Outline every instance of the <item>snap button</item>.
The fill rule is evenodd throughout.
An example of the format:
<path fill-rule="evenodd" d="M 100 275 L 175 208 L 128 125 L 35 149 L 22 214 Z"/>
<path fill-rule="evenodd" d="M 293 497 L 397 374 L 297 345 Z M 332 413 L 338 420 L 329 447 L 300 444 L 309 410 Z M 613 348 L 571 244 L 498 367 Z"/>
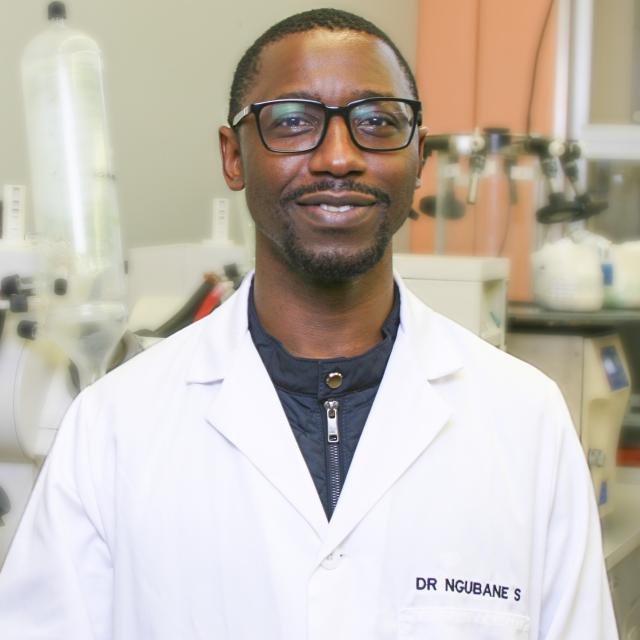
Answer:
<path fill-rule="evenodd" d="M 328 570 L 332 570 L 338 567 L 343 556 L 343 554 L 339 550 L 335 550 L 322 560 L 321 564 L 323 568 Z"/>
<path fill-rule="evenodd" d="M 325 383 L 329 388 L 334 390 L 339 388 L 342 384 L 343 380 L 343 375 L 339 372 L 332 372 L 327 375 L 325 379 Z"/>

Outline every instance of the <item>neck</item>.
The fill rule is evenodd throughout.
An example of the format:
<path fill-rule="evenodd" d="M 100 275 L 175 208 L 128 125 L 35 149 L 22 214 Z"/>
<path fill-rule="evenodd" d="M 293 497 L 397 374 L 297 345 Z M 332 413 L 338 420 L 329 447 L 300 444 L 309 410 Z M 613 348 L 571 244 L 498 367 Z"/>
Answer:
<path fill-rule="evenodd" d="M 280 261 L 265 260 L 257 253 L 254 286 L 255 305 L 260 320 L 266 331 L 280 341 L 291 354 L 300 357 L 319 359 L 341 357 L 351 357 L 362 354 L 377 344 L 382 338 L 381 329 L 393 305 L 393 281 L 390 245 L 381 261 L 366 273 L 344 282 L 328 284 L 320 283 L 292 270 Z"/>

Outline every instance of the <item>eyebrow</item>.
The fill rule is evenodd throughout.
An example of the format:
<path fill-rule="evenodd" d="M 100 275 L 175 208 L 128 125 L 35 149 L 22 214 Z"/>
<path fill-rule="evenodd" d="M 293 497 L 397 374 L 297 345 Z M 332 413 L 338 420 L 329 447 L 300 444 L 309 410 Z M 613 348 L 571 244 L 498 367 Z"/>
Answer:
<path fill-rule="evenodd" d="M 287 92 L 279 95 L 274 99 L 299 99 L 314 100 L 320 102 L 324 102 L 318 94 L 304 91 L 296 91 L 294 92 Z M 354 92 L 353 101 L 366 98 L 389 97 L 395 97 L 392 93 L 369 90 L 361 90 Z"/>

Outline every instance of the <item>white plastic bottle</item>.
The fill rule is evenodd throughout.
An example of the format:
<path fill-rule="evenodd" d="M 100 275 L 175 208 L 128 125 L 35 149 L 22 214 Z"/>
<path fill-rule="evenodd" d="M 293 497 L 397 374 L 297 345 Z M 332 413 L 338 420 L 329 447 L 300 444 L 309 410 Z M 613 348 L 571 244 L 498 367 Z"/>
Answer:
<path fill-rule="evenodd" d="M 102 54 L 93 38 L 67 26 L 65 4 L 52 1 L 48 6 L 49 26 L 28 44 L 23 55 L 22 74 L 31 167 L 31 187 L 36 236 L 45 250 L 51 293 L 54 279 L 66 279 L 66 294 L 51 297 L 44 328 L 47 334 L 66 350 L 81 371 L 81 379 L 85 385 L 104 372 L 107 358 L 122 335 L 126 318 L 124 270 L 117 196 L 108 131 L 103 87 Z"/>

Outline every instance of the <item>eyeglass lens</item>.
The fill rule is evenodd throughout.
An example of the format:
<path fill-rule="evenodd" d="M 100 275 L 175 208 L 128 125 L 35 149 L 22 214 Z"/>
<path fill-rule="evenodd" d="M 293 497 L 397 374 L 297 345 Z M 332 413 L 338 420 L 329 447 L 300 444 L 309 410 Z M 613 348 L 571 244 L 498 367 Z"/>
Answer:
<path fill-rule="evenodd" d="M 268 147 L 275 151 L 303 151 L 312 149 L 317 145 L 323 132 L 325 124 L 326 112 L 321 105 L 297 101 L 283 101 L 267 105 L 260 111 L 259 124 L 263 138 Z M 349 126 L 355 141 L 364 148 L 375 150 L 393 149 L 405 146 L 408 142 L 414 129 L 414 117 L 413 110 L 409 104 L 394 100 L 374 100 L 355 105 L 349 111 Z"/>

